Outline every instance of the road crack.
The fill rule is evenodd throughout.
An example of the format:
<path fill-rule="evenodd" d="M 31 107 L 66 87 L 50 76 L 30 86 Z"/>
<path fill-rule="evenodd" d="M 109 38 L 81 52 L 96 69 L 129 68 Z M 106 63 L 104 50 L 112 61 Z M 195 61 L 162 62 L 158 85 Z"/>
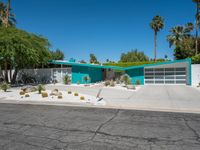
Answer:
<path fill-rule="evenodd" d="M 103 126 L 104 126 L 113 120 L 117 117 L 120 111 L 119 108 L 112 117 L 106 121 L 99 125 L 99 126 L 96 131 L 95 130 L 93 137 L 92 135 L 91 140 L 93 140 L 97 134 L 98 132 L 99 134 L 99 132 Z"/>
<path fill-rule="evenodd" d="M 189 122 L 187 119 L 183 118 L 185 125 L 194 133 L 196 140 L 196 141 L 200 143 L 200 136 L 196 130 L 192 127 L 191 126 L 188 122 Z"/>

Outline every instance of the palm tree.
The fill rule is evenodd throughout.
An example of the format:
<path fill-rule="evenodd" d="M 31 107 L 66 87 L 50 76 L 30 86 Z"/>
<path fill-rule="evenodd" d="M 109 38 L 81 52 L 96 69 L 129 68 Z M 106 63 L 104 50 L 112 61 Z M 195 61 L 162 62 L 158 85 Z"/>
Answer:
<path fill-rule="evenodd" d="M 8 0 L 8 4 L 6 5 L 3 4 L 5 3 L 0 2 L 0 26 L 4 26 L 6 27 L 11 26 L 15 26 L 16 22 L 15 15 L 13 13 L 9 13 L 12 11 L 10 7 L 10 0 Z"/>
<path fill-rule="evenodd" d="M 156 54 L 157 40 L 157 34 L 160 30 L 164 28 L 164 19 L 160 16 L 155 16 L 152 20 L 152 22 L 150 24 L 151 27 L 154 31 L 154 61 L 156 61 Z"/>
<path fill-rule="evenodd" d="M 195 40 L 195 44 L 196 56 L 198 53 L 198 33 L 200 21 L 200 15 L 199 11 L 200 7 L 200 0 L 191 0 L 196 3 L 196 16 L 195 14 L 196 22 L 196 36 L 195 34 L 196 38 Z"/>
<path fill-rule="evenodd" d="M 170 31 L 171 33 L 172 34 L 167 36 L 167 40 L 169 41 L 170 47 L 174 45 L 175 46 L 179 46 L 182 41 L 187 38 L 191 37 L 191 33 L 190 35 L 191 31 L 195 28 L 194 27 L 192 23 L 188 23 L 184 26 L 177 26 L 173 27 Z"/>

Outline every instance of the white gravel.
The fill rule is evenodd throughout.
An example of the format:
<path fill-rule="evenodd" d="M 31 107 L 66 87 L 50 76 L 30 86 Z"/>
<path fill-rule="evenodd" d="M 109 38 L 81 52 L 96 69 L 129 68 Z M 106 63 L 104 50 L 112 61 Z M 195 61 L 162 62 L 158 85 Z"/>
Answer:
<path fill-rule="evenodd" d="M 99 102 L 97 98 L 96 100 L 96 97 L 89 95 L 79 93 L 78 92 L 79 96 L 74 96 L 74 92 L 72 90 L 72 94 L 68 94 L 68 92 L 66 91 L 58 91 L 62 93 L 62 99 L 58 99 L 58 97 L 56 96 L 50 96 L 51 91 L 49 90 L 44 91 L 47 92 L 49 96 L 45 98 L 44 99 L 40 93 L 39 95 L 37 90 L 37 92 L 33 92 L 27 93 L 31 96 L 30 97 L 26 97 L 23 95 L 21 95 L 19 94 L 21 90 L 17 89 L 12 89 L 7 92 L 0 91 L 0 98 L 2 98 L 8 100 L 25 101 L 35 101 L 40 102 L 38 101 L 47 102 L 61 102 L 78 103 L 89 103 L 95 105 L 104 105 L 107 103 L 104 100 L 100 101 Z M 84 96 L 85 100 L 80 100 L 81 95 L 82 96 Z"/>

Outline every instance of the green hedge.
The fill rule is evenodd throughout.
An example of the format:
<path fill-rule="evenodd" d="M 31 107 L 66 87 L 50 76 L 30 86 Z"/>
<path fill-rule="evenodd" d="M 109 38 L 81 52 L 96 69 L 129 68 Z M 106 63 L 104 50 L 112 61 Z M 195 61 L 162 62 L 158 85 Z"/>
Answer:
<path fill-rule="evenodd" d="M 147 64 L 153 64 L 156 62 L 151 62 L 153 61 L 149 62 L 130 62 L 122 63 L 124 62 L 114 63 L 105 63 L 102 65 L 108 66 L 112 66 L 125 67 L 138 66 L 144 65 Z"/>
<path fill-rule="evenodd" d="M 200 54 L 193 56 L 192 59 L 192 63 L 195 64 L 200 64 Z"/>

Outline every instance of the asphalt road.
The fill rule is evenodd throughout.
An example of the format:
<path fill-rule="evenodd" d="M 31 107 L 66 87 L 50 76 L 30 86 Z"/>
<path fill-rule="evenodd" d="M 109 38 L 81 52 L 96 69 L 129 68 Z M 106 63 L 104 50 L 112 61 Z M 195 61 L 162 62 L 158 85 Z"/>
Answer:
<path fill-rule="evenodd" d="M 10 104 L 0 104 L 0 150 L 63 150 L 67 149 L 96 150 L 104 150 L 111 149 L 116 150 L 120 149 L 127 150 L 195 150 L 200 150 L 200 114 L 192 114 L 170 113 L 127 110 L 105 109 L 56 106 L 16 105 Z"/>

